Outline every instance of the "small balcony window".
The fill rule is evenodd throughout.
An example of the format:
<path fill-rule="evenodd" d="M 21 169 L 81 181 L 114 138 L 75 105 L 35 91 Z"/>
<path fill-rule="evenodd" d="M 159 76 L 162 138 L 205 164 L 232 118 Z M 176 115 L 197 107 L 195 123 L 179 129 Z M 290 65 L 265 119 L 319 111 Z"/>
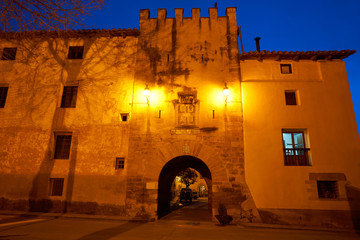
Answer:
<path fill-rule="evenodd" d="M 285 166 L 310 166 L 309 155 L 310 148 L 306 148 L 304 135 L 304 131 L 283 131 L 282 134 L 283 140 L 284 162 Z"/>

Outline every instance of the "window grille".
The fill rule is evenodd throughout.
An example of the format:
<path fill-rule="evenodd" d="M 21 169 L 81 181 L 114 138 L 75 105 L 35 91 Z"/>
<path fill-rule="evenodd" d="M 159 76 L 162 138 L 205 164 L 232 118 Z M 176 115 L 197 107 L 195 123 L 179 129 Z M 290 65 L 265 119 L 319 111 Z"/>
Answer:
<path fill-rule="evenodd" d="M 337 181 L 317 181 L 318 195 L 319 198 L 325 198 L 334 199 L 338 198 L 339 195 L 338 190 L 338 185 Z"/>

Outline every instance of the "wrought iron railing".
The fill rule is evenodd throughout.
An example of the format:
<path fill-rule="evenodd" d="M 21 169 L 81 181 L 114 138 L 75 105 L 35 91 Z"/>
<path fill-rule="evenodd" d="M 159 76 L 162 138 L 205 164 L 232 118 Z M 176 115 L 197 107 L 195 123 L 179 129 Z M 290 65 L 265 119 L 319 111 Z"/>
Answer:
<path fill-rule="evenodd" d="M 310 148 L 284 148 L 284 154 L 285 166 L 310 166 L 309 155 Z"/>

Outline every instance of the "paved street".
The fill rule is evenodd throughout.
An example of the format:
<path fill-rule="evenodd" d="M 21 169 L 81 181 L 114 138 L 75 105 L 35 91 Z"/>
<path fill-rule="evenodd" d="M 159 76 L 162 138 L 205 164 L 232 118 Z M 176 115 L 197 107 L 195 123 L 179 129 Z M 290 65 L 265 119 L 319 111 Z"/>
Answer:
<path fill-rule="evenodd" d="M 281 229 L 258 227 L 232 226 L 220 226 L 210 221 L 206 221 L 206 202 L 199 201 L 173 212 L 159 221 L 147 223 L 115 220 L 60 217 L 29 216 L 7 215 L 0 215 L 0 240 L 18 240 L 29 239 L 34 240 L 49 239 L 53 240 L 76 239 L 82 240 L 133 239 L 182 239 L 180 240 L 205 239 L 212 240 L 229 239 L 233 240 L 250 239 L 305 240 L 336 240 L 340 239 L 349 240 L 360 239 L 360 235 L 353 232 L 339 232 Z"/>
<path fill-rule="evenodd" d="M 184 207 L 172 212 L 169 214 L 160 219 L 163 220 L 177 220 L 198 221 L 211 221 L 211 216 L 208 210 L 208 203 L 207 198 L 200 198 L 196 200 L 193 200 L 192 204 L 188 205 L 184 204 Z"/>

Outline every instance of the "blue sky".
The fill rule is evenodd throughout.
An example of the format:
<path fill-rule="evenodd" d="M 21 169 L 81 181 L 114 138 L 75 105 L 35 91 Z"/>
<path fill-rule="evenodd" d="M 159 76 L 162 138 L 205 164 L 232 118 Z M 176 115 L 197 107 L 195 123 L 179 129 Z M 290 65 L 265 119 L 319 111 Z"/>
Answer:
<path fill-rule="evenodd" d="M 157 8 L 166 8 L 168 17 L 174 17 L 174 8 L 184 8 L 184 16 L 191 16 L 191 8 L 201 8 L 201 16 L 208 17 L 208 8 L 213 6 L 216 1 L 218 5 L 218 16 L 224 16 L 226 7 L 237 7 L 237 21 L 241 29 L 245 52 L 255 50 L 254 37 L 261 36 L 261 50 L 299 51 L 355 49 L 357 53 L 345 59 L 349 81 L 358 128 L 360 128 L 360 0 L 354 0 L 259 0 L 225 0 L 221 1 L 205 0 L 158 0 L 154 1 L 144 0 L 119 1 L 107 0 L 104 7 L 85 19 L 86 27 L 103 29 L 120 28 L 138 28 L 140 9 L 150 9 L 150 17 L 157 18 Z"/>

